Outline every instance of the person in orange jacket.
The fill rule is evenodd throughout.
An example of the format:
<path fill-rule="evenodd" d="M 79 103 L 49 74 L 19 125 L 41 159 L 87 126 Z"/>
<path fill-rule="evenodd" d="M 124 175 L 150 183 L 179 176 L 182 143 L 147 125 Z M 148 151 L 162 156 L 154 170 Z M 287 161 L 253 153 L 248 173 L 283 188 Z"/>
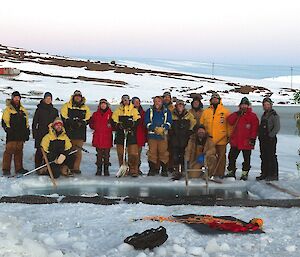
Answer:
<path fill-rule="evenodd" d="M 226 163 L 226 145 L 228 144 L 228 140 L 230 136 L 231 128 L 227 121 L 227 117 L 229 116 L 230 112 L 228 109 L 223 106 L 220 95 L 216 92 L 212 94 L 210 101 L 210 106 L 204 110 L 200 119 L 200 124 L 203 124 L 208 133 L 212 139 L 215 145 L 218 159 L 216 167 L 213 176 L 217 176 L 221 178 L 224 176 Z"/>

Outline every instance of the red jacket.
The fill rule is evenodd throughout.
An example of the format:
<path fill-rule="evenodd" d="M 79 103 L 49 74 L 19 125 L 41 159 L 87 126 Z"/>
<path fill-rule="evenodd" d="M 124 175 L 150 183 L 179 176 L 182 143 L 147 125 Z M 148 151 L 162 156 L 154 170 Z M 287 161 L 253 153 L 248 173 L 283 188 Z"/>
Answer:
<path fill-rule="evenodd" d="M 112 130 L 111 120 L 112 112 L 110 108 L 108 108 L 103 114 L 100 109 L 93 113 L 92 117 L 89 123 L 90 128 L 94 130 L 93 135 L 92 145 L 97 148 L 111 148 L 112 146 L 112 134 L 113 128 Z"/>
<path fill-rule="evenodd" d="M 248 109 L 243 115 L 239 116 L 237 111 L 229 115 L 227 119 L 228 123 L 232 126 L 236 126 L 233 129 L 230 139 L 230 142 L 231 146 L 236 147 L 240 150 L 249 150 L 254 149 L 254 146 L 249 143 L 251 138 L 252 139 L 256 139 L 258 132 L 259 121 L 256 114 L 252 112 L 252 108 L 248 108 Z"/>
<path fill-rule="evenodd" d="M 147 141 L 147 136 L 148 132 L 146 127 L 144 121 L 145 112 L 142 107 L 140 107 L 139 112 L 141 118 L 137 127 L 137 143 L 139 147 L 145 146 L 145 144 Z"/>

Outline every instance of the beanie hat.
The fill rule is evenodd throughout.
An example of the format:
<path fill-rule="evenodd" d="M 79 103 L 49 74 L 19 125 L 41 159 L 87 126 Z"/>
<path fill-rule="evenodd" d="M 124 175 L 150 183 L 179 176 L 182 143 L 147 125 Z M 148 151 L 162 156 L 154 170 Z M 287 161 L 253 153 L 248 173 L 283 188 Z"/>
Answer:
<path fill-rule="evenodd" d="M 210 100 L 213 100 L 211 99 L 216 98 L 220 100 L 221 99 L 220 95 L 216 92 L 212 93 Z"/>
<path fill-rule="evenodd" d="M 269 104 L 273 105 L 273 101 L 270 99 L 272 98 L 266 97 L 263 99 L 262 105 L 263 104 L 266 102 L 271 103 Z"/>
<path fill-rule="evenodd" d="M 63 121 L 58 117 L 53 121 L 52 126 L 55 127 L 55 125 L 60 124 L 61 124 L 62 127 L 63 125 Z"/>
<path fill-rule="evenodd" d="M 101 103 L 106 103 L 108 105 L 109 104 L 107 100 L 108 99 L 103 98 L 101 100 L 100 98 L 99 105 L 103 104 Z"/>
<path fill-rule="evenodd" d="M 176 102 L 176 106 L 179 105 L 184 105 L 185 107 L 185 102 L 182 100 L 177 100 Z"/>
<path fill-rule="evenodd" d="M 82 98 L 82 94 L 80 90 L 75 90 L 73 94 L 73 96 L 81 96 Z"/>
<path fill-rule="evenodd" d="M 241 100 L 240 104 L 239 105 L 245 104 L 249 106 L 250 104 L 250 102 L 248 98 L 247 97 L 243 97 Z"/>
<path fill-rule="evenodd" d="M 126 94 L 122 95 L 121 99 L 122 101 L 126 100 L 130 100 L 130 96 Z"/>
<path fill-rule="evenodd" d="M 171 93 L 168 91 L 167 91 L 163 93 L 163 97 L 170 96 L 171 98 Z"/>
<path fill-rule="evenodd" d="M 132 101 L 133 104 L 135 100 L 139 100 L 140 102 L 140 98 L 136 96 L 134 97 L 133 97 L 131 101 Z"/>
<path fill-rule="evenodd" d="M 193 130 L 196 132 L 200 129 L 200 128 L 205 130 L 206 132 L 205 126 L 202 124 L 198 124 L 200 125 L 195 125 Z"/>
<path fill-rule="evenodd" d="M 44 100 L 46 97 L 51 97 L 52 100 L 52 94 L 49 92 L 45 92 L 44 96 Z"/>
<path fill-rule="evenodd" d="M 21 96 L 19 92 L 20 91 L 14 91 L 12 94 L 11 98 L 13 99 L 15 96 L 19 96 L 21 99 Z"/>

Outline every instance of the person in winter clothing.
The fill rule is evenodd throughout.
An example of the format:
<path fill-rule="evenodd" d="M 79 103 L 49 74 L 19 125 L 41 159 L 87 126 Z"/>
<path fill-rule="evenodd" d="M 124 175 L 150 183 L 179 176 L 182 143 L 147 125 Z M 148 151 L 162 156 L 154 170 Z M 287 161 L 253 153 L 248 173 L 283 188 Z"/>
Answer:
<path fill-rule="evenodd" d="M 250 102 L 247 97 L 241 99 L 238 111 L 233 113 L 228 116 L 227 120 L 230 125 L 234 127 L 230 137 L 230 142 L 231 148 L 228 156 L 229 164 L 227 168 L 228 173 L 225 177 L 235 177 L 236 169 L 236 161 L 241 150 L 242 151 L 244 160 L 242 169 L 242 173 L 241 180 L 247 180 L 249 171 L 251 167 L 250 165 L 251 151 L 254 148 L 258 131 L 259 121 L 255 113 L 252 112 L 252 108 L 250 106 Z"/>
<path fill-rule="evenodd" d="M 54 178 L 58 178 L 61 174 L 65 176 L 72 176 L 70 169 L 73 165 L 74 159 L 74 155 L 68 155 L 71 151 L 72 145 L 70 140 L 67 135 L 63 126 L 63 122 L 60 118 L 56 118 L 53 123 L 49 124 L 49 132 L 43 138 L 41 142 L 41 146 L 43 150 L 46 154 L 49 162 L 56 160 L 51 165 L 51 169 L 53 173 Z"/>
<path fill-rule="evenodd" d="M 171 113 L 168 109 L 163 106 L 163 100 L 161 96 L 157 96 L 153 100 L 154 102 L 153 106 L 148 109 L 145 114 L 145 122 L 148 132 L 148 143 L 149 149 L 147 155 L 148 155 L 149 171 L 148 176 L 154 176 L 159 173 L 160 167 L 162 165 L 162 169 L 161 176 L 168 176 L 168 168 L 167 166 L 169 159 L 168 145 L 167 136 L 168 131 L 171 127 L 172 121 L 172 117 Z"/>
<path fill-rule="evenodd" d="M 42 153 L 40 147 L 41 141 L 42 139 L 49 131 L 48 125 L 53 122 L 58 115 L 59 117 L 58 110 L 52 106 L 52 95 L 49 91 L 44 94 L 44 97 L 37 106 L 37 108 L 34 114 L 32 126 L 32 131 L 35 142 L 36 153 L 35 154 L 35 166 L 36 168 L 42 165 L 43 159 Z"/>
<path fill-rule="evenodd" d="M 196 121 L 193 115 L 186 110 L 184 101 L 178 99 L 175 106 L 175 109 L 172 114 L 172 121 L 173 119 L 172 127 L 169 131 L 169 135 L 172 155 L 173 156 L 174 172 L 174 178 L 178 179 L 182 176 L 182 171 L 184 168 L 184 159 L 185 149 L 188 143 L 188 141 L 193 132 L 193 129 L 196 124 Z M 179 168 L 180 164 L 182 168 L 180 172 Z"/>
<path fill-rule="evenodd" d="M 120 107 L 116 109 L 113 113 L 112 118 L 116 132 L 115 139 L 115 143 L 117 146 L 117 151 L 120 167 L 123 163 L 123 159 L 124 145 L 125 134 L 127 136 L 128 158 L 129 172 L 132 177 L 138 177 L 139 173 L 138 172 L 138 164 L 139 166 L 138 158 L 139 154 L 137 142 L 137 135 L 136 137 L 137 130 L 137 126 L 139 122 L 141 117 L 138 111 L 130 101 L 130 97 L 127 95 L 123 95 L 121 101 Z"/>
<path fill-rule="evenodd" d="M 141 175 L 143 174 L 140 169 L 141 163 L 141 157 L 142 149 L 147 141 L 147 130 L 144 122 L 145 112 L 141 105 L 140 100 L 138 97 L 133 97 L 132 99 L 132 103 L 134 106 L 138 111 L 141 117 L 141 118 L 137 126 L 137 134 L 136 132 L 137 139 L 137 143 L 139 151 L 139 159 L 138 157 L 139 163 L 139 174 Z"/>
<path fill-rule="evenodd" d="M 201 169 L 205 165 L 208 169 L 208 175 L 209 177 L 213 176 L 217 162 L 216 149 L 212 139 L 208 134 L 205 129 L 204 125 L 196 125 L 194 131 L 195 129 L 195 133 L 190 137 L 185 153 L 185 159 L 188 164 L 188 168 L 193 169 Z"/>
<path fill-rule="evenodd" d="M 228 109 L 223 106 L 220 95 L 217 93 L 213 93 L 210 100 L 210 106 L 204 110 L 200 119 L 200 124 L 204 125 L 206 130 L 211 137 L 216 147 L 217 154 L 218 160 L 214 175 L 215 176 L 223 177 L 225 172 L 226 160 L 226 146 L 228 142 L 228 139 L 230 135 L 230 126 L 227 121 L 227 117 L 228 117 L 230 113 Z"/>
<path fill-rule="evenodd" d="M 82 95 L 82 93 L 77 89 L 71 97 L 70 101 L 64 104 L 61 109 L 61 116 L 65 126 L 66 132 L 71 141 L 73 148 L 78 150 L 75 156 L 74 166 L 72 170 L 73 173 L 81 173 L 80 169 L 80 165 L 82 157 L 82 153 L 81 149 L 83 145 L 86 140 L 86 128 L 91 116 L 90 108 L 85 104 L 86 99 Z"/>
<path fill-rule="evenodd" d="M 203 112 L 203 105 L 201 101 L 202 97 L 200 95 L 195 97 L 194 97 L 191 103 L 191 109 L 189 111 L 194 117 L 196 121 L 196 125 L 200 125 L 200 119 Z"/>
<path fill-rule="evenodd" d="M 6 100 L 7 106 L 3 113 L 2 118 L 2 126 L 6 133 L 6 145 L 5 150 L 3 156 L 2 169 L 4 177 L 10 175 L 12 157 L 14 160 L 15 172 L 22 174 L 28 172 L 23 167 L 23 148 L 24 142 L 29 140 L 30 131 L 29 127 L 27 110 L 23 106 L 20 101 L 21 97 L 20 92 L 16 91 L 12 93 L 11 99 Z"/>
<path fill-rule="evenodd" d="M 264 179 L 270 181 L 274 180 L 278 180 L 278 162 L 276 152 L 277 139 L 276 135 L 277 135 L 280 129 L 280 117 L 273 108 L 273 103 L 271 99 L 267 97 L 263 99 L 263 106 L 264 112 L 261 118 L 259 129 L 259 136 L 261 164 L 261 175 L 255 179 L 260 180 Z"/>
<path fill-rule="evenodd" d="M 113 131 L 112 124 L 112 112 L 106 99 L 101 99 L 98 107 L 97 111 L 93 113 L 92 117 L 89 123 L 90 128 L 94 130 L 93 134 L 92 145 L 96 147 L 97 155 L 97 170 L 96 175 L 101 176 L 104 169 L 104 176 L 109 176 L 109 168 L 110 164 L 109 160 L 110 156 L 110 150 L 112 146 L 112 136 L 113 138 L 112 131 Z"/>

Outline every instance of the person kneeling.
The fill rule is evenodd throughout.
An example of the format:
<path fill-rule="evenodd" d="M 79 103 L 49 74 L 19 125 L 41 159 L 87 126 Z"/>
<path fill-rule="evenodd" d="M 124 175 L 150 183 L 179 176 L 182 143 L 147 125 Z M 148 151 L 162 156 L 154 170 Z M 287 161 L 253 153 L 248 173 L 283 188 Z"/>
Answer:
<path fill-rule="evenodd" d="M 42 149 L 46 154 L 49 162 L 55 161 L 51 165 L 52 170 L 54 178 L 58 178 L 61 174 L 65 176 L 72 176 L 70 169 L 74 164 L 74 155 L 71 155 L 70 153 L 72 146 L 71 142 L 64 129 L 62 119 L 56 118 L 54 122 L 49 125 L 49 133 L 43 137 L 41 144 Z"/>
<path fill-rule="evenodd" d="M 191 136 L 189 140 L 188 145 L 185 152 L 185 159 L 188 164 L 188 169 L 201 169 L 205 165 L 208 169 L 208 176 L 210 177 L 214 176 L 217 162 L 216 151 L 215 145 L 212 140 L 209 136 L 205 129 L 204 125 L 199 125 L 194 128 L 196 133 Z"/>

